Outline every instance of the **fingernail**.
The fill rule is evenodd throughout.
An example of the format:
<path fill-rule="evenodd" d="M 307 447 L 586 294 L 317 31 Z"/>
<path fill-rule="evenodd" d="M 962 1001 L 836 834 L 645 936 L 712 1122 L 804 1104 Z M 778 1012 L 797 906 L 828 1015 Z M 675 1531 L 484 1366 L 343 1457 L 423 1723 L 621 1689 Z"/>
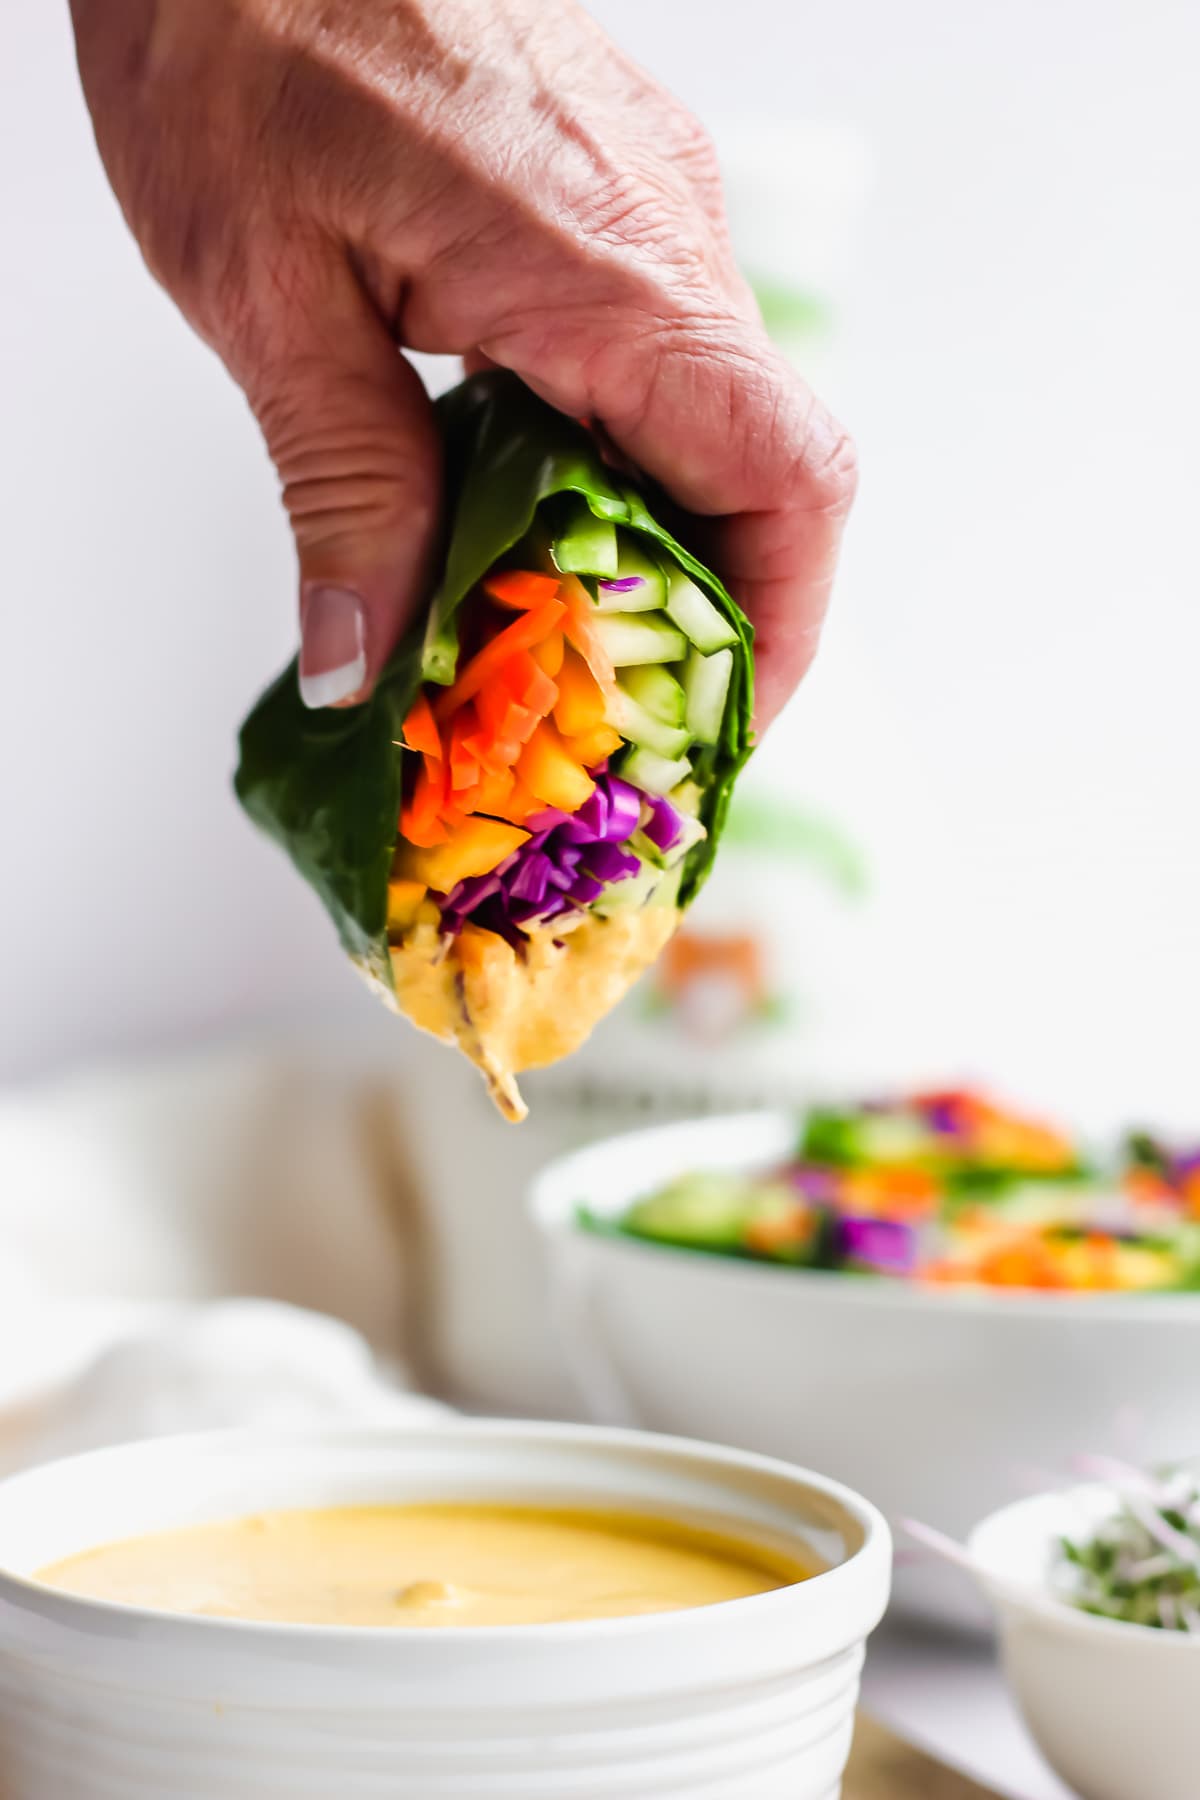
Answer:
<path fill-rule="evenodd" d="M 350 590 L 329 586 L 314 586 L 303 593 L 301 609 L 301 643 L 299 685 L 301 698 L 309 708 L 316 709 L 338 704 L 359 693 L 366 679 L 365 614 L 361 598 Z"/>

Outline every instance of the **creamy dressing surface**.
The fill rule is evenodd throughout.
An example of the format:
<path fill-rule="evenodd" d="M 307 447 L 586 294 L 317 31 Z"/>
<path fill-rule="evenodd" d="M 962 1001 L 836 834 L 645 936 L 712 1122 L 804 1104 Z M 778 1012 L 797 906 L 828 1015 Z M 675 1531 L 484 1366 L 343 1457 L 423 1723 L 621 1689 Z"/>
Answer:
<path fill-rule="evenodd" d="M 441 1503 L 273 1512 L 141 1537 L 100 1547 L 42 1569 L 38 1581 L 73 1594 L 150 1609 L 248 1620 L 374 1627 L 505 1626 L 618 1617 L 695 1607 L 773 1590 L 803 1579 L 810 1573 L 781 1551 L 700 1527 L 634 1514 L 497 1505 Z"/>
<path fill-rule="evenodd" d="M 680 915 L 674 904 L 655 902 L 606 916 L 589 915 L 532 931 L 520 957 L 500 936 L 468 926 L 449 946 L 442 936 L 436 908 L 431 903 L 402 941 L 390 949 L 393 988 L 364 968 L 362 972 L 385 1001 L 432 1035 L 457 1045 L 482 1071 L 498 1109 L 513 1121 L 526 1115 L 514 1076 L 523 1070 L 543 1066 L 574 1052 L 658 956 L 678 924 Z"/>

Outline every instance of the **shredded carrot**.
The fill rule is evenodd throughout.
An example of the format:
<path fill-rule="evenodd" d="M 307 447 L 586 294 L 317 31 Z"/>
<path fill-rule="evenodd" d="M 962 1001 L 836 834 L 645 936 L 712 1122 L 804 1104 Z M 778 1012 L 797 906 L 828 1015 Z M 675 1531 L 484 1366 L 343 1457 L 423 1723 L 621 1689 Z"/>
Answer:
<path fill-rule="evenodd" d="M 502 605 L 517 610 L 530 610 L 558 593 L 559 583 L 558 577 L 521 570 L 496 571 L 485 578 L 482 584 L 485 593 Z"/>
<path fill-rule="evenodd" d="M 615 696 L 617 687 L 614 665 L 595 628 L 593 603 L 579 579 L 570 575 L 561 582 L 561 592 L 567 614 L 564 630 L 567 638 L 582 655 L 597 682 L 607 696 Z"/>
<path fill-rule="evenodd" d="M 403 836 L 409 841 L 424 848 L 446 841 L 446 827 L 441 816 L 446 797 L 443 763 L 428 757 L 414 782 L 410 803 L 402 810 L 401 825 Z M 431 778 L 430 771 L 431 765 L 437 773 Z"/>
<path fill-rule="evenodd" d="M 474 698 L 491 678 L 516 652 L 530 649 L 556 628 L 567 610 L 562 600 L 552 597 L 525 613 L 483 646 L 460 673 L 454 684 L 439 697 L 434 710 L 436 719 L 445 722 L 467 701 Z"/>
<path fill-rule="evenodd" d="M 464 743 L 464 750 L 476 759 L 480 770 L 486 774 L 502 774 L 510 770 L 519 757 L 525 738 L 507 734 L 502 735 L 477 733 Z M 530 715 L 533 720 L 529 736 L 538 721 Z"/>
<path fill-rule="evenodd" d="M 480 773 L 480 759 L 468 746 L 468 741 L 477 730 L 478 724 L 474 708 L 468 705 L 456 713 L 450 728 L 449 750 L 450 782 L 451 790 L 456 792 L 470 787 L 478 780 Z"/>
<path fill-rule="evenodd" d="M 545 803 L 532 794 L 519 780 L 515 780 L 510 794 L 502 803 L 486 809 L 497 816 L 517 825 L 524 825 L 534 815 L 544 810 Z"/>
<path fill-rule="evenodd" d="M 520 704 L 543 718 L 552 710 L 558 699 L 558 686 L 540 666 L 530 651 L 522 651 L 505 663 L 496 678 L 497 685 L 508 689 Z"/>
<path fill-rule="evenodd" d="M 402 739 L 405 749 L 438 758 L 443 754 L 438 730 L 427 694 L 423 690 L 418 696 L 404 722 Z"/>
<path fill-rule="evenodd" d="M 459 802 L 471 812 L 506 816 L 503 809 L 510 798 L 515 784 L 515 778 L 510 768 L 501 772 L 484 774 L 471 792 L 459 796 Z"/>

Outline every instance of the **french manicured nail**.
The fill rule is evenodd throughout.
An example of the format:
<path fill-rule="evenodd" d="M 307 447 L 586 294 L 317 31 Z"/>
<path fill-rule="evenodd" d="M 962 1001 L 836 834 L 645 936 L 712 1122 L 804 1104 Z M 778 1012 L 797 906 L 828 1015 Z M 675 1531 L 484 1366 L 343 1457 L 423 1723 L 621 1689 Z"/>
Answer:
<path fill-rule="evenodd" d="M 328 707 L 350 699 L 360 691 L 366 679 L 365 614 L 361 598 L 350 590 L 329 586 L 314 586 L 302 596 L 299 688 L 302 700 L 311 709 Z"/>

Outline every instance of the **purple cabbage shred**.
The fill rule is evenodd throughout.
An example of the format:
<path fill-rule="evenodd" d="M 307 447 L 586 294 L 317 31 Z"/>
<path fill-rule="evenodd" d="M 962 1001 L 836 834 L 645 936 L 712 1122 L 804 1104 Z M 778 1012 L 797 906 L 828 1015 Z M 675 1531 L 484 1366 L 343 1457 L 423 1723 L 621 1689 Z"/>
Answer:
<path fill-rule="evenodd" d="M 628 782 L 608 773 L 606 763 L 591 771 L 596 784 L 594 793 L 574 815 L 550 808 L 530 819 L 531 836 L 493 872 L 461 882 L 441 900 L 443 930 L 455 936 L 468 921 L 517 945 L 522 927 L 591 905 L 610 883 L 638 874 L 641 860 L 626 843 L 641 826 L 644 796 Z M 666 802 L 650 802 L 652 820 Z M 668 807 L 677 825 L 679 817 Z"/>

